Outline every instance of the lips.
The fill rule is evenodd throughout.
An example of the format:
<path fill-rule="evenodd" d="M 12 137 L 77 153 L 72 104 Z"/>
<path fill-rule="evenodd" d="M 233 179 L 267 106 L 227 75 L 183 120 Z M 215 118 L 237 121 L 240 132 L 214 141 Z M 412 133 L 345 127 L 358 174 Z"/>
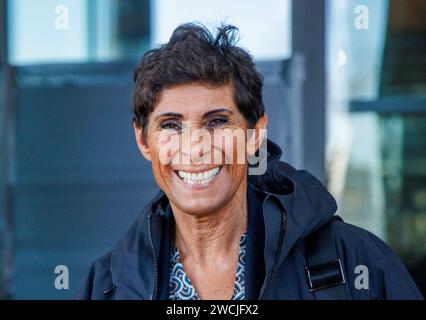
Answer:
<path fill-rule="evenodd" d="M 192 172 L 181 170 L 177 170 L 177 174 L 181 180 L 190 185 L 199 184 L 206 184 L 210 182 L 220 171 L 222 167 L 216 167 L 214 168 L 209 170 L 198 172 Z"/>

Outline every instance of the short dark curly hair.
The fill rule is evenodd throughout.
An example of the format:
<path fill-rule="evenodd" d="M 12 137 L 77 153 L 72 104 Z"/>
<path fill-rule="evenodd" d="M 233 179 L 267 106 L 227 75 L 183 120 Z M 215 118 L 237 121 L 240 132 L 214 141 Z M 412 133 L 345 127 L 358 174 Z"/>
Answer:
<path fill-rule="evenodd" d="M 169 41 L 157 48 L 150 50 L 143 55 L 138 66 L 135 70 L 134 77 L 135 84 L 132 96 L 132 109 L 134 116 L 134 121 L 138 127 L 142 129 L 143 139 L 146 143 L 146 130 L 150 115 L 156 106 L 159 93 L 164 89 L 170 88 L 174 85 L 193 82 L 201 82 L 208 85 L 219 86 L 233 83 L 235 103 L 247 122 L 249 128 L 253 128 L 257 121 L 265 114 L 262 96 L 263 77 L 256 69 L 252 56 L 246 51 L 236 45 L 238 29 L 234 26 L 222 24 L 214 36 L 203 24 L 193 23 L 188 23 L 179 26 L 175 29 Z"/>

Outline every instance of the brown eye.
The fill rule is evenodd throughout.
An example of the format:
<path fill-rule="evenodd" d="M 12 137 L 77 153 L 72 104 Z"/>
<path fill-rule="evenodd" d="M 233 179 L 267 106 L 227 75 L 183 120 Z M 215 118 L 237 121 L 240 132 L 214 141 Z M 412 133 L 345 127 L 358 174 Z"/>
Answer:
<path fill-rule="evenodd" d="M 214 119 L 210 121 L 209 120 L 208 126 L 213 128 L 221 126 L 227 123 L 228 121 L 227 119 L 223 118 L 216 118 Z"/>
<path fill-rule="evenodd" d="M 175 130 L 177 131 L 181 129 L 181 124 L 176 121 L 165 121 L 160 124 L 161 129 L 168 130 Z"/>

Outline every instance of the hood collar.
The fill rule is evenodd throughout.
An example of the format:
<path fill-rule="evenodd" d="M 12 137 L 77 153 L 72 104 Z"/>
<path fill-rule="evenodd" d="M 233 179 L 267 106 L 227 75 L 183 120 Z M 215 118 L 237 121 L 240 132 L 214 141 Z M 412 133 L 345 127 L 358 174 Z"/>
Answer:
<path fill-rule="evenodd" d="M 255 189 L 263 192 L 278 200 L 285 213 L 285 220 L 286 228 L 280 260 L 284 260 L 287 255 L 296 242 L 303 239 L 308 235 L 322 226 L 332 218 L 337 209 L 336 201 L 321 182 L 311 174 L 305 170 L 297 170 L 289 164 L 280 160 L 282 152 L 278 145 L 268 139 L 267 144 L 268 163 L 267 170 L 263 175 L 255 176 L 249 176 L 248 183 Z M 268 220 L 267 215 L 274 213 L 264 212 L 265 226 Z"/>

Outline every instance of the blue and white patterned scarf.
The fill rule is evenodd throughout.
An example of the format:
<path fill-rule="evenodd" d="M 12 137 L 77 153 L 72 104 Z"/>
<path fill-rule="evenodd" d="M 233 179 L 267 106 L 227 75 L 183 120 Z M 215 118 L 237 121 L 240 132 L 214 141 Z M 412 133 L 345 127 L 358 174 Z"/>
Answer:
<path fill-rule="evenodd" d="M 180 260 L 179 249 L 173 246 L 172 245 L 169 291 L 169 300 L 200 300 L 200 299 L 189 279 Z M 244 233 L 240 239 L 238 263 L 233 295 L 232 300 L 243 300 L 245 296 L 245 266 L 246 244 L 246 233 Z"/>

